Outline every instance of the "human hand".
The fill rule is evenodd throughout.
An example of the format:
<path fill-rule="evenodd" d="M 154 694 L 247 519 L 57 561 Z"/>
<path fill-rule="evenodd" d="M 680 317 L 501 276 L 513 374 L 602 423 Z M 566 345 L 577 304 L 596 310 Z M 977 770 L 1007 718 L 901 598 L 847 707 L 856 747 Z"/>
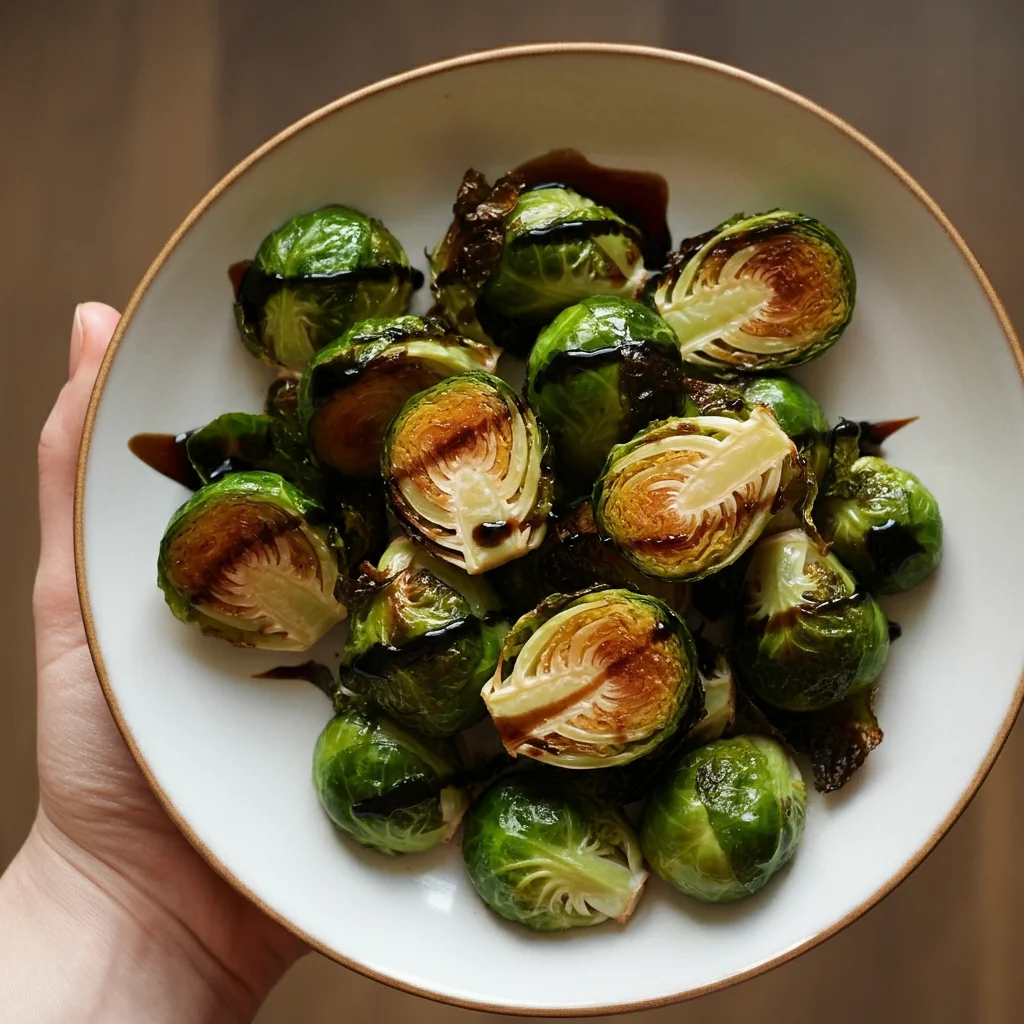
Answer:
<path fill-rule="evenodd" d="M 34 595 L 38 683 L 38 747 L 40 806 L 30 837 L 0 882 L 0 1021 L 104 1019 L 160 1021 L 248 1020 L 286 968 L 306 949 L 302 944 L 221 880 L 188 844 L 158 804 L 119 733 L 102 694 L 87 645 L 76 586 L 73 540 L 73 498 L 80 441 L 90 394 L 119 315 L 109 306 L 89 302 L 76 310 L 69 364 L 70 377 L 46 422 L 39 445 L 41 553 Z M 100 992 L 82 992 L 83 978 L 74 978 L 75 964 L 85 977 L 99 982 Z M 73 988 L 74 1012 L 56 994 Z M 57 945 L 61 934 L 76 948 L 69 950 Z M 38 936 L 40 913 L 49 921 Z"/>

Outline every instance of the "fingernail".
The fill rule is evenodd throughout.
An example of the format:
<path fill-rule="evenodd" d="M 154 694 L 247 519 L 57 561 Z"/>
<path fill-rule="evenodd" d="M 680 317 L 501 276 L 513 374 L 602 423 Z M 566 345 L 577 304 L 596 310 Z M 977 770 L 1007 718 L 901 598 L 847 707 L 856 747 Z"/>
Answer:
<path fill-rule="evenodd" d="M 69 358 L 69 380 L 74 376 L 81 357 L 84 339 L 84 329 L 81 316 L 81 304 L 75 307 L 70 343 Z"/>

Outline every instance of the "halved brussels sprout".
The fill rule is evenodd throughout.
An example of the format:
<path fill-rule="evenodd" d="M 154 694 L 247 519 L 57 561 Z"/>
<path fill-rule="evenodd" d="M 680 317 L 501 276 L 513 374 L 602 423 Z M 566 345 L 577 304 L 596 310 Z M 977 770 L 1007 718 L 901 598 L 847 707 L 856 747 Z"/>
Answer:
<path fill-rule="evenodd" d="M 342 663 L 348 671 L 345 684 L 351 690 L 369 697 L 402 723 L 430 735 L 451 736 L 481 719 L 486 713 L 479 691 L 495 670 L 509 624 L 499 616 L 500 602 L 488 583 L 426 553 L 405 537 L 392 542 L 378 563 L 375 584 L 352 600 L 349 631 Z"/>
<path fill-rule="evenodd" d="M 488 345 L 457 336 L 443 318 L 405 316 L 363 320 L 316 354 L 303 375 L 300 390 L 301 417 L 313 451 L 322 462 L 344 474 L 357 477 L 377 476 L 380 471 L 380 452 L 386 428 L 408 398 L 452 375 L 475 370 L 494 371 L 499 353 Z"/>
<path fill-rule="evenodd" d="M 237 645 L 286 650 L 306 650 L 346 616 L 346 606 L 339 597 L 343 585 L 338 556 L 344 545 L 322 507 L 275 474 L 263 472 L 234 473 L 200 489 L 172 516 L 161 542 L 158 563 L 158 582 L 174 615 L 184 622 L 197 624 L 203 633 L 225 639 Z"/>
<path fill-rule="evenodd" d="M 683 614 L 689 605 L 690 586 L 649 578 L 599 537 L 589 501 L 576 501 L 553 521 L 541 546 L 527 555 L 494 570 L 490 575 L 506 606 L 518 616 L 534 608 L 544 600 L 556 593 L 573 593 L 598 585 L 630 588 L 646 593 L 663 601 L 679 614 Z"/>
<path fill-rule="evenodd" d="M 635 909 L 647 877 L 638 841 L 627 821 L 617 812 L 565 794 L 530 773 L 521 773 L 498 780 L 474 803 L 467 815 L 462 846 L 465 864 L 471 880 L 483 901 L 502 917 L 542 932 L 596 925 L 613 918 L 623 924 Z"/>
<path fill-rule="evenodd" d="M 454 205 L 455 220 L 430 259 L 434 293 L 461 333 L 482 341 L 491 341 L 521 356 L 526 354 L 540 330 L 564 308 L 592 295 L 611 294 L 634 299 L 647 278 L 640 246 L 642 234 L 608 207 L 600 205 L 565 186 L 553 183 L 525 190 L 522 177 L 514 173 L 501 177 L 492 188 L 478 171 L 467 171 Z"/>
<path fill-rule="evenodd" d="M 670 580 L 697 580 L 718 571 L 737 559 L 758 537 L 771 515 L 781 507 L 781 499 L 795 468 L 796 448 L 765 407 L 755 406 L 746 421 L 722 416 L 675 418 L 651 425 L 626 444 L 614 447 L 593 492 L 594 519 L 600 533 L 640 570 L 653 577 Z"/>
<path fill-rule="evenodd" d="M 682 366 L 673 332 L 654 312 L 635 302 L 613 296 L 596 296 L 564 309 L 539 336 L 529 357 L 527 393 L 528 403 L 548 429 L 554 448 L 558 480 L 573 492 L 589 490 L 614 445 L 628 440 L 651 421 L 682 413 Z"/>
<path fill-rule="evenodd" d="M 475 575 L 497 567 L 538 547 L 544 539 L 551 502 L 552 485 L 546 436 L 532 412 L 505 381 L 481 371 L 454 376 L 410 398 L 389 427 L 382 450 L 382 468 L 392 508 L 408 534 L 422 543 L 435 555 Z"/>
<path fill-rule="evenodd" d="M 640 837 L 643 852 L 654 871 L 678 890 L 703 902 L 732 902 L 758 891 L 793 856 L 803 831 L 806 804 L 805 787 L 799 771 L 780 744 L 764 736 L 743 736 L 716 741 L 683 756 L 672 773 L 653 790 L 641 822 Z"/>
<path fill-rule="evenodd" d="M 737 622 L 733 653 L 741 684 L 759 699 L 790 712 L 823 709 L 871 686 L 882 672 L 889 650 L 889 627 L 885 614 L 871 596 L 863 590 L 833 554 L 825 554 L 803 531 L 796 529 L 762 539 L 756 547 L 745 578 L 745 608 Z"/>
<path fill-rule="evenodd" d="M 413 289 L 420 285 L 423 276 L 412 268 L 401 245 L 379 220 L 337 204 L 297 216 L 267 236 L 239 282 L 234 309 L 241 338 L 250 352 L 272 365 L 297 373 L 302 371 L 316 352 L 365 317 L 396 315 L 406 312 Z"/>
<path fill-rule="evenodd" d="M 452 838 L 469 804 L 468 794 L 460 783 L 461 766 L 455 750 L 447 741 L 412 735 L 371 705 L 355 699 L 345 702 L 318 737 L 313 756 L 313 782 L 321 804 L 333 823 L 357 842 L 386 854 L 411 853 L 427 850 Z"/>
<path fill-rule="evenodd" d="M 838 339 L 850 321 L 855 303 L 855 277 L 851 257 L 838 237 L 817 220 L 791 211 L 776 210 L 752 216 L 737 215 L 705 234 L 684 241 L 662 275 L 654 295 L 654 307 L 676 332 L 684 361 L 716 373 L 772 370 L 801 364 L 820 355 Z"/>
<path fill-rule="evenodd" d="M 858 580 L 872 592 L 887 594 L 905 591 L 919 583 L 934 571 L 941 559 L 943 536 L 942 520 L 936 499 L 917 477 L 876 456 L 859 456 L 857 439 L 853 431 L 841 429 L 849 423 L 845 420 L 836 433 L 834 463 L 825 492 L 817 505 L 822 535 L 831 543 L 836 554 L 856 573 Z"/>
<path fill-rule="evenodd" d="M 686 397 L 685 415 L 720 416 L 746 420 L 752 407 L 761 404 L 770 410 L 783 430 L 796 444 L 802 471 L 794 475 L 784 497 L 784 505 L 774 517 L 770 528 L 776 532 L 802 525 L 814 536 L 813 506 L 828 466 L 830 451 L 828 422 L 816 400 L 799 384 L 784 375 L 766 375 L 753 378 L 731 377 L 724 381 L 706 381 L 695 378 L 684 378 Z"/>
<path fill-rule="evenodd" d="M 517 621 L 505 639 L 498 668 L 483 690 L 483 699 L 508 752 L 568 768 L 596 768 L 624 764 L 653 751 L 676 731 L 691 702 L 696 674 L 695 644 L 685 624 L 668 606 L 654 598 L 623 589 L 597 588 L 577 595 L 557 595 Z"/>

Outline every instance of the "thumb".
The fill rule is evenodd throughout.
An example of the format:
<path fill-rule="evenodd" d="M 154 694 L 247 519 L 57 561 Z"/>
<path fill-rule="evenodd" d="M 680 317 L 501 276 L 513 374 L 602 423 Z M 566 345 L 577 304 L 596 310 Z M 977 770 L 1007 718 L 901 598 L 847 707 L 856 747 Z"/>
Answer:
<path fill-rule="evenodd" d="M 37 634 L 41 662 L 48 661 L 81 642 L 82 626 L 75 581 L 73 534 L 73 506 L 78 457 L 86 412 L 99 368 L 119 318 L 117 310 L 100 303 L 84 303 L 77 308 L 72 332 L 69 362 L 73 374 L 62 390 L 42 430 L 38 451 L 41 551 L 34 598 Z"/>

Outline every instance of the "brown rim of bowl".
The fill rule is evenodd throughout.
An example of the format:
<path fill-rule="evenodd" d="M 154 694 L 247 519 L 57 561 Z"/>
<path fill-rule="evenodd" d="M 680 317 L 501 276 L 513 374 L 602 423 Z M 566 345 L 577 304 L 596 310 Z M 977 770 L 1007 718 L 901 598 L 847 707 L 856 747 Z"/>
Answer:
<path fill-rule="evenodd" d="M 149 267 L 126 306 L 100 368 L 86 415 L 78 464 L 74 508 L 74 537 L 77 583 L 88 642 L 102 689 L 118 728 L 159 802 L 189 842 L 221 877 L 272 918 L 323 955 L 363 975 L 403 991 L 463 1008 L 530 1016 L 587 1016 L 631 1012 L 654 1008 L 717 991 L 762 974 L 797 957 L 846 928 L 906 879 L 926 858 L 967 807 L 991 769 L 1008 736 L 1024 700 L 1024 674 L 1020 677 L 1011 706 L 984 760 L 953 809 L 914 856 L 888 882 L 832 926 L 766 962 L 713 983 L 666 996 L 629 1003 L 567 1009 L 557 1008 L 501 1006 L 448 996 L 391 978 L 341 955 L 313 939 L 265 904 L 212 855 L 175 809 L 154 778 L 124 720 L 107 677 L 92 618 L 85 572 L 83 510 L 86 474 L 95 419 L 111 367 L 140 300 L 174 248 L 208 207 L 241 175 L 280 144 L 334 112 L 398 85 L 466 66 L 528 57 L 570 53 L 617 54 L 678 62 L 718 72 L 782 98 L 816 115 L 856 143 L 885 166 L 927 209 L 958 248 L 989 301 L 1024 381 L 1024 358 L 1010 319 L 975 255 L 934 200 L 901 166 L 869 139 L 839 117 L 801 95 L 761 77 L 706 58 L 653 47 L 620 44 L 579 42 L 522 45 L 480 52 L 432 63 L 363 87 L 319 109 L 284 129 L 244 159 L 213 187 L 183 221 Z"/>

